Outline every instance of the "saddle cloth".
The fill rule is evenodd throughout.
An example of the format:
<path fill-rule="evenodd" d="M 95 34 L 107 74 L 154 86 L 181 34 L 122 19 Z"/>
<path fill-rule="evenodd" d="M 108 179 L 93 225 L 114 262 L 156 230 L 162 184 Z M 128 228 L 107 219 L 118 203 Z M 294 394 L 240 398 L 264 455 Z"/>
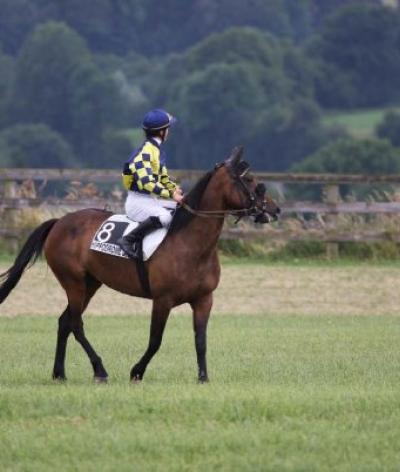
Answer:
<path fill-rule="evenodd" d="M 107 254 L 127 258 L 129 257 L 124 252 L 117 243 L 117 240 L 121 237 L 127 234 L 137 227 L 139 223 L 133 221 L 123 214 L 117 214 L 113 215 L 103 222 L 97 231 L 90 245 L 90 249 Z M 167 228 L 161 228 L 154 231 L 145 237 L 143 241 L 143 260 L 145 261 L 149 259 L 153 254 L 164 239 L 167 233 Z"/>

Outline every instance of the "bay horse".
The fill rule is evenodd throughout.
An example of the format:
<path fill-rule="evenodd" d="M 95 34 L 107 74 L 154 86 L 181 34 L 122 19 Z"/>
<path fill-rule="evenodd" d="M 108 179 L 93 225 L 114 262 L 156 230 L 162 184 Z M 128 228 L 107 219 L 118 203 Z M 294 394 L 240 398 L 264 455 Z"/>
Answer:
<path fill-rule="evenodd" d="M 133 383 L 142 380 L 149 362 L 160 347 L 165 326 L 171 309 L 183 303 L 189 303 L 192 309 L 199 382 L 208 382 L 206 358 L 206 332 L 213 301 L 213 292 L 219 284 L 220 266 L 217 253 L 217 244 L 225 218 L 229 213 L 237 216 L 252 215 L 262 220 L 276 218 L 280 211 L 277 205 L 266 193 L 265 186 L 250 173 L 248 164 L 241 160 L 243 148 L 235 148 L 229 158 L 204 175 L 186 196 L 181 206 L 177 208 L 167 235 L 156 252 L 146 264 L 151 294 L 147 293 L 140 281 L 134 261 L 97 252 L 90 250 L 90 244 L 98 228 L 112 213 L 103 210 L 87 209 L 68 214 L 59 219 L 51 219 L 43 223 L 32 232 L 15 260 L 13 266 L 0 276 L 0 304 L 4 301 L 20 279 L 25 269 L 34 263 L 43 249 L 48 264 L 66 293 L 68 303 L 59 320 L 53 378 L 66 381 L 65 368 L 65 359 L 68 336 L 72 333 L 85 351 L 91 361 L 95 382 L 106 382 L 108 375 L 101 359 L 85 336 L 82 315 L 90 300 L 102 284 L 120 292 L 133 296 L 151 298 L 153 302 L 148 346 L 142 357 L 131 369 L 130 378 Z"/>

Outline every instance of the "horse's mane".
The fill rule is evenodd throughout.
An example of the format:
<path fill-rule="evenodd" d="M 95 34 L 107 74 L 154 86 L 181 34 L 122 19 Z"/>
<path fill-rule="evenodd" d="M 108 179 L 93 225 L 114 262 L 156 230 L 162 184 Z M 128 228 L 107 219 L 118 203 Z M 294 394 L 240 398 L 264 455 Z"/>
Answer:
<path fill-rule="evenodd" d="M 195 210 L 199 209 L 200 202 L 206 188 L 214 172 L 210 171 L 203 175 L 200 179 L 185 197 L 185 203 Z M 169 229 L 170 234 L 178 231 L 183 228 L 193 219 L 194 215 L 182 207 L 178 207 L 175 213 L 170 226 Z"/>

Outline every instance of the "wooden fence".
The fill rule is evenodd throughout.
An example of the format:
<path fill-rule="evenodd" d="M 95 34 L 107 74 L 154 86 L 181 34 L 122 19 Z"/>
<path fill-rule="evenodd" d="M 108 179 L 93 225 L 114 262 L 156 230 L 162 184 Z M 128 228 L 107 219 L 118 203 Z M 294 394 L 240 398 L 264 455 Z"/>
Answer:
<path fill-rule="evenodd" d="M 236 238 L 265 238 L 289 241 L 323 241 L 327 243 L 329 255 L 334 256 L 337 250 L 336 243 L 346 241 L 381 241 L 388 240 L 400 242 L 400 224 L 398 232 L 381 229 L 375 230 L 365 225 L 361 228 L 349 227 L 344 229 L 337 225 L 339 215 L 354 214 L 368 215 L 373 214 L 400 215 L 400 201 L 343 201 L 340 194 L 340 186 L 360 184 L 369 185 L 400 185 L 400 175 L 354 175 L 277 173 L 257 172 L 258 179 L 274 186 L 286 187 L 297 184 L 308 184 L 322 186 L 322 201 L 284 201 L 280 203 L 282 214 L 281 223 L 266 225 L 260 228 L 250 226 L 234 228 L 228 226 L 223 233 L 223 238 L 229 239 Z M 66 212 L 88 207 L 107 208 L 117 212 L 123 211 L 123 194 L 120 184 L 120 173 L 114 170 L 83 169 L 79 170 L 71 169 L 60 170 L 56 169 L 0 169 L 0 212 L 1 218 L 0 235 L 11 240 L 20 238 L 22 232 L 15 223 L 22 209 L 31 208 L 55 208 Z M 171 170 L 171 174 L 179 181 L 194 182 L 202 175 L 204 171 L 185 170 Z M 65 182 L 64 197 L 43 196 L 43 191 L 50 182 Z M 97 195 L 93 185 L 115 185 L 114 192 L 110 191 L 106 197 Z M 295 217 L 300 224 L 298 228 L 292 229 L 285 227 L 285 220 Z M 314 224 L 308 224 L 309 220 L 305 215 L 315 215 Z"/>

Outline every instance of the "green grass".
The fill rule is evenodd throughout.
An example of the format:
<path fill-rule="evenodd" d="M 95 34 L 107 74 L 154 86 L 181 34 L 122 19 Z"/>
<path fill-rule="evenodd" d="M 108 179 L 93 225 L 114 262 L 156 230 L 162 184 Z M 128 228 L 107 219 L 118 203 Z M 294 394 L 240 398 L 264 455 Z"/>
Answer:
<path fill-rule="evenodd" d="M 74 339 L 70 340 L 67 362 L 68 383 L 54 384 L 50 379 L 55 339 L 56 319 L 46 317 L 0 318 L 0 471 L 52 471 L 56 470 L 109 471 L 332 471 L 398 470 L 400 460 L 400 387 L 399 318 L 386 316 L 344 317 L 215 316 L 211 320 L 209 331 L 209 365 L 211 384 L 197 385 L 190 316 L 171 316 L 162 348 L 150 366 L 144 382 L 133 387 L 128 384 L 129 369 L 146 345 L 149 319 L 145 317 L 88 318 L 86 322 L 87 334 L 102 356 L 110 375 L 110 384 L 103 386 L 92 385 L 90 364 Z"/>
<path fill-rule="evenodd" d="M 363 138 L 372 137 L 374 134 L 374 130 L 377 124 L 382 121 L 384 114 L 389 110 L 385 109 L 374 109 L 370 110 L 363 110 L 351 112 L 341 112 L 334 114 L 325 116 L 323 120 L 326 125 L 332 125 L 337 124 L 342 126 L 353 136 L 357 138 Z M 398 111 L 400 109 L 396 108 L 394 109 Z"/>

